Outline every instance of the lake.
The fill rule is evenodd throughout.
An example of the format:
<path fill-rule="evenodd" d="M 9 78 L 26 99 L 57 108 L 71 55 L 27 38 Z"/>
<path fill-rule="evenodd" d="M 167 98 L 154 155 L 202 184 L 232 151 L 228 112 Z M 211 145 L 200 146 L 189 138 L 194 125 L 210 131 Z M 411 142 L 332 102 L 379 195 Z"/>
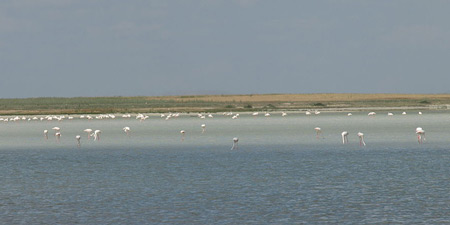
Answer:
<path fill-rule="evenodd" d="M 367 112 L 357 112 L 350 116 L 345 113 L 324 113 L 308 116 L 303 113 L 290 113 L 284 118 L 277 112 L 268 117 L 243 114 L 237 119 L 214 113 L 214 118 L 199 119 L 194 115 L 183 114 L 178 118 L 165 120 L 154 114 L 142 122 L 133 118 L 122 118 L 98 120 L 75 119 L 60 121 L 24 121 L 0 123 L 0 224 L 305 224 L 375 224 L 450 223 L 450 114 L 446 111 L 426 111 L 422 116 L 412 111 L 405 115 L 395 111 L 393 116 L 387 116 L 387 112 L 379 112 L 373 117 L 367 116 Z M 88 140 L 85 128 L 102 130 L 100 141 Z M 419 145 L 415 131 L 416 127 L 422 127 L 426 132 L 426 141 Z M 61 141 L 57 142 L 52 129 L 55 125 L 61 128 Z M 341 139 L 341 131 L 349 131 L 349 143 L 344 145 Z M 367 146 L 360 146 L 356 132 L 363 132 Z M 239 137 L 239 150 L 230 150 L 234 137 Z M 82 135 L 81 148 L 77 148 L 76 135 Z M 125 125 L 132 129 L 129 137 L 122 131 Z M 321 127 L 322 135 L 317 139 L 314 127 Z M 44 138 L 44 129 L 49 130 L 48 140 Z M 206 132 L 202 133 L 201 124 L 206 124 Z M 186 130 L 183 142 L 180 130 Z"/>

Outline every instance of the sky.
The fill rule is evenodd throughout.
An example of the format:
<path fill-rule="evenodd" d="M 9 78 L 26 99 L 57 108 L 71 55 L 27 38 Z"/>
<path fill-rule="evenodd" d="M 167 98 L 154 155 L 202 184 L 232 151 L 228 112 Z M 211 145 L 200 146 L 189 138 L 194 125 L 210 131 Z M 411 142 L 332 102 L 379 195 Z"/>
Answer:
<path fill-rule="evenodd" d="M 450 1 L 396 0 L 363 1 L 331 0 L 307 1 L 295 0 L 108 0 L 1 0 L 0 5 L 0 98 L 105 96 L 148 96 L 214 94 L 314 93 L 450 93 Z"/>

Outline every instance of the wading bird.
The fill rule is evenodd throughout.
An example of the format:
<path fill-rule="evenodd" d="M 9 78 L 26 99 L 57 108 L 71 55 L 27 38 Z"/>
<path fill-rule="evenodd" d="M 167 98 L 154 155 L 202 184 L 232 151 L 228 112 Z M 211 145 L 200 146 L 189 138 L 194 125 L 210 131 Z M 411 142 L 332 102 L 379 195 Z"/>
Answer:
<path fill-rule="evenodd" d="M 55 133 L 60 131 L 60 128 L 58 127 L 54 127 L 51 129 L 55 131 Z"/>
<path fill-rule="evenodd" d="M 322 132 L 320 127 L 317 127 L 313 129 L 316 131 L 316 137 L 318 140 Z"/>
<path fill-rule="evenodd" d="M 123 130 L 127 135 L 128 137 L 130 132 L 130 127 L 124 127 Z"/>
<path fill-rule="evenodd" d="M 75 137 L 77 141 L 77 145 L 79 149 L 81 145 L 80 141 L 81 137 L 82 136 L 78 135 Z"/>
<path fill-rule="evenodd" d="M 238 143 L 239 139 L 236 137 L 234 137 L 233 140 L 233 144 L 231 150 L 239 149 L 238 148 Z"/>
<path fill-rule="evenodd" d="M 59 144 L 60 141 L 61 133 L 60 132 L 56 132 L 55 134 L 56 140 Z"/>
<path fill-rule="evenodd" d="M 181 130 L 180 132 L 182 136 L 181 141 L 184 141 L 185 134 L 185 130 Z"/>
<path fill-rule="evenodd" d="M 88 135 L 88 139 L 90 139 L 90 136 L 93 134 L 91 134 L 93 130 L 91 129 L 85 129 L 84 132 L 86 132 Z"/>
<path fill-rule="evenodd" d="M 206 129 L 206 124 L 202 124 L 201 126 L 202 130 L 202 133 L 204 133 Z"/>
<path fill-rule="evenodd" d="M 362 132 L 358 132 L 357 135 L 359 138 L 360 142 L 360 146 L 366 146 L 365 142 L 364 141 L 364 134 Z"/>
<path fill-rule="evenodd" d="M 343 144 L 349 143 L 348 142 L 348 137 L 347 137 L 349 133 L 346 131 L 345 131 L 341 133 L 342 139 Z"/>
<path fill-rule="evenodd" d="M 48 130 L 44 130 L 44 135 L 45 139 L 48 139 Z"/>
<path fill-rule="evenodd" d="M 424 142 L 422 141 L 426 141 L 425 136 L 425 132 L 421 127 L 417 127 L 416 130 L 417 137 L 418 139 L 418 143 L 421 144 Z"/>
<path fill-rule="evenodd" d="M 99 141 L 100 139 L 101 130 L 95 130 L 94 133 L 91 134 L 91 136 L 93 136 L 95 141 Z"/>

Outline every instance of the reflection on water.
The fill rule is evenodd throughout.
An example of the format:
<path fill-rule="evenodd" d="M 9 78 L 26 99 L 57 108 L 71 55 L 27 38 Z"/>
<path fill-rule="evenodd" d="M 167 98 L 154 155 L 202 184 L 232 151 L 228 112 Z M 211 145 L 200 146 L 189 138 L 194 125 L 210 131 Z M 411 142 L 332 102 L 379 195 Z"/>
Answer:
<path fill-rule="evenodd" d="M 155 116 L 142 122 L 132 119 L 96 120 L 32 121 L 0 124 L 0 224 L 51 224 L 55 223 L 112 224 L 174 223 L 187 224 L 276 224 L 311 223 L 450 223 L 450 183 L 449 124 L 450 116 L 445 113 L 425 113 L 421 116 L 415 114 L 387 116 L 380 113 L 370 119 L 366 113 L 354 113 L 350 118 L 344 113 L 323 113 L 319 115 L 289 114 L 286 118 L 273 113 L 271 117 L 241 115 L 238 120 L 216 114 L 214 118 L 201 119 L 185 116 L 167 121 Z M 101 141 L 87 140 L 86 128 L 102 130 Z M 419 126 L 426 130 L 427 140 L 423 145 L 418 145 L 415 128 Z M 342 145 L 340 133 L 345 130 L 349 132 L 349 145 Z M 55 125 L 61 128 L 61 142 L 57 143 L 52 129 Z M 230 151 L 233 137 L 239 137 L 239 151 Z M 363 132 L 367 147 L 360 147 L 356 133 Z M 316 139 L 315 127 L 321 127 L 323 138 Z M 76 135 L 81 135 L 81 148 L 77 148 Z M 43 129 L 49 129 L 49 140 L 44 139 Z M 126 126 L 131 128 L 130 137 L 121 129 Z M 180 130 L 186 130 L 185 138 L 182 142 Z M 207 130 L 202 134 L 201 124 L 206 124 Z"/>

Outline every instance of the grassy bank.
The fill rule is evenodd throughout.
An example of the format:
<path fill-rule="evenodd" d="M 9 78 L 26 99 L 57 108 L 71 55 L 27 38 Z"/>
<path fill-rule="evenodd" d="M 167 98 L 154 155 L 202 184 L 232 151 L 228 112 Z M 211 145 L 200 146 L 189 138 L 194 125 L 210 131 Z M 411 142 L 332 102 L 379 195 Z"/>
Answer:
<path fill-rule="evenodd" d="M 37 98 L 15 99 L 0 99 L 0 115 L 35 114 L 87 114 L 139 112 L 145 113 L 174 112 L 208 112 L 231 111 L 257 111 L 313 109 L 330 109 L 384 107 L 413 107 L 422 108 L 424 107 L 446 109 L 448 104 L 450 107 L 450 94 L 427 95 L 409 94 L 265 94 L 261 95 L 207 95 L 185 96 L 170 96 L 148 97 L 143 96 L 133 97 L 87 97 L 65 98 Z"/>

